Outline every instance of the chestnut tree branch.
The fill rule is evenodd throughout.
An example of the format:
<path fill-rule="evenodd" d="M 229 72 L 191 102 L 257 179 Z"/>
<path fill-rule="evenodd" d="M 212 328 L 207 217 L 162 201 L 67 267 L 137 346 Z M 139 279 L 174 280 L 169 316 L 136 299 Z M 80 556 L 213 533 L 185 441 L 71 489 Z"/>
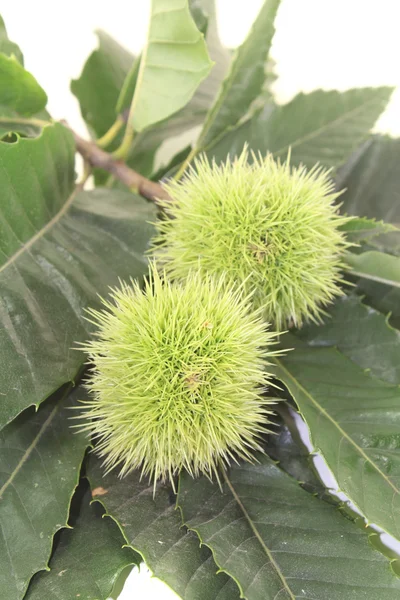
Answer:
<path fill-rule="evenodd" d="M 100 168 L 108 172 L 125 185 L 132 191 L 138 193 L 150 201 L 157 202 L 158 200 L 171 201 L 171 198 L 167 192 L 160 183 L 151 181 L 129 167 L 122 161 L 117 159 L 97 146 L 94 142 L 86 140 L 81 137 L 69 127 L 68 123 L 62 121 L 63 125 L 69 128 L 74 137 L 77 152 L 82 155 L 85 161 L 93 167 Z"/>

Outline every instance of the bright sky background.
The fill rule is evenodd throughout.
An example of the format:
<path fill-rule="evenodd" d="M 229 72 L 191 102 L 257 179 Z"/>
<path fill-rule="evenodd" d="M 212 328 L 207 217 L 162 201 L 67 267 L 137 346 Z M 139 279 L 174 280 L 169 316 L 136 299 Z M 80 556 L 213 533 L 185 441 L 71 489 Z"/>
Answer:
<path fill-rule="evenodd" d="M 336 0 L 332 2 L 321 0 L 283 0 L 276 23 L 277 29 L 272 52 L 279 78 L 275 88 L 278 101 L 286 101 L 299 91 L 310 91 L 318 87 L 343 90 L 351 87 L 387 85 L 400 86 L 400 36 L 398 32 L 400 18 L 400 2 L 396 0 Z M 34 74 L 49 95 L 49 110 L 54 118 L 66 118 L 72 127 L 84 135 L 85 129 L 76 100 L 69 92 L 69 79 L 78 77 L 86 58 L 96 45 L 95 29 L 103 29 L 133 52 L 138 52 L 144 43 L 151 0 L 34 0 L 3 0 L 1 10 L 11 39 L 19 43 L 25 55 L 25 66 Z M 216 0 L 222 41 L 231 48 L 242 42 L 263 0 Z M 120 600 L 170 600 L 178 598 L 162 583 L 150 577 L 143 567 L 140 575 L 135 571 L 128 580 Z M 378 123 L 377 130 L 400 135 L 400 90 L 394 94 L 389 107 Z"/>

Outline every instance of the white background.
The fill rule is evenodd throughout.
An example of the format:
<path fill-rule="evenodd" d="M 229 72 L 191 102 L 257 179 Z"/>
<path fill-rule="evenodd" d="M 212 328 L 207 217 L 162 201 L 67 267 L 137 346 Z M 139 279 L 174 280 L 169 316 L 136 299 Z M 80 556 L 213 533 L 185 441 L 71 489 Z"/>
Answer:
<path fill-rule="evenodd" d="M 274 85 L 278 101 L 286 101 L 299 91 L 310 91 L 318 87 L 344 89 L 357 86 L 400 85 L 400 41 L 399 28 L 400 6 L 398 0 L 283 0 L 276 23 L 277 29 L 272 54 L 277 63 L 279 81 Z M 3 0 L 1 10 L 11 39 L 19 43 L 25 55 L 25 67 L 34 74 L 49 96 L 49 110 L 54 118 L 66 118 L 77 131 L 84 135 L 85 129 L 76 100 L 69 92 L 69 80 L 78 77 L 86 58 L 96 45 L 94 30 L 100 28 L 105 30 L 130 50 L 137 54 L 144 42 L 150 4 L 150 0 L 34 0 Z M 242 42 L 263 0 L 216 0 L 221 38 L 226 45 L 233 47 Z M 121 600 L 168 600 L 178 597 L 157 579 L 152 579 L 143 567 L 140 575 L 135 571 L 127 581 Z M 378 130 L 400 136 L 400 91 L 393 95 L 390 106 L 377 125 Z"/>

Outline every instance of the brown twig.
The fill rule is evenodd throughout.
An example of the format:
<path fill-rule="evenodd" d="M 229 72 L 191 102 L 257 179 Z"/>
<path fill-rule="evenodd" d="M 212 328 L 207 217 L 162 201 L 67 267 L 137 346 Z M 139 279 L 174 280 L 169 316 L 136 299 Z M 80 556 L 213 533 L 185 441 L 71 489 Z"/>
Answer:
<path fill-rule="evenodd" d="M 108 172 L 124 184 L 131 190 L 138 193 L 150 201 L 157 202 L 158 200 L 171 201 L 171 198 L 167 192 L 160 183 L 151 181 L 129 167 L 122 161 L 115 158 L 110 154 L 101 149 L 94 143 L 82 138 L 70 128 L 66 122 L 62 121 L 63 125 L 70 129 L 74 137 L 77 150 L 87 162 L 93 167 L 100 168 Z"/>

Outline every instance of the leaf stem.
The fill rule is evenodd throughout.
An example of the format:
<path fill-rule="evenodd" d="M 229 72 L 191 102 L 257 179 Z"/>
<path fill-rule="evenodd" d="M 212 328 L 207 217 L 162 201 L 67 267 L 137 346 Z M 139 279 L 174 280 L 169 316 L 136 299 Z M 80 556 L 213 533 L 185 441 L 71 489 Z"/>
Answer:
<path fill-rule="evenodd" d="M 121 129 L 124 125 L 124 121 L 123 116 L 119 115 L 116 120 L 113 124 L 104 135 L 96 140 L 96 143 L 99 147 L 104 148 L 111 144 L 111 143 L 115 138 Z"/>
<path fill-rule="evenodd" d="M 131 147 L 134 136 L 134 130 L 131 121 L 130 117 L 129 117 L 126 128 L 123 140 L 121 144 L 117 150 L 112 154 L 116 159 L 125 160 L 128 154 Z"/>

